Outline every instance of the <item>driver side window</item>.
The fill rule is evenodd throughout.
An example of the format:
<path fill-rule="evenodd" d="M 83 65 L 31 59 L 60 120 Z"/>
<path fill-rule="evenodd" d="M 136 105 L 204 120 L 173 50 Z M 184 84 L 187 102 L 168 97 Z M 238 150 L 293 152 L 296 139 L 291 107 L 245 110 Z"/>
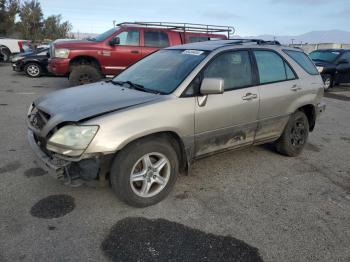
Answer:
<path fill-rule="evenodd" d="M 128 30 L 130 31 L 125 31 L 117 35 L 117 36 L 120 40 L 120 41 L 119 45 L 130 46 L 139 46 L 139 42 L 140 34 L 138 30 Z"/>
<path fill-rule="evenodd" d="M 248 51 L 235 51 L 233 52 L 227 52 L 222 54 L 215 58 L 203 72 L 203 78 L 222 78 L 224 81 L 224 90 L 227 91 L 249 86 L 253 85 L 252 71 L 249 53 Z"/>

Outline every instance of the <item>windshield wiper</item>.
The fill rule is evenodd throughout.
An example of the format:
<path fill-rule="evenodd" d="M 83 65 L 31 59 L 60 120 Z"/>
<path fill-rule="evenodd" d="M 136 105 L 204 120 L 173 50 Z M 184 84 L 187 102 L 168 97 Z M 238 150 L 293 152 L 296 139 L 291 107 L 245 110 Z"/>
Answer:
<path fill-rule="evenodd" d="M 155 90 L 146 88 L 142 85 L 135 83 L 134 83 L 130 81 L 115 81 L 111 80 L 111 83 L 116 84 L 121 86 L 125 86 L 123 85 L 128 84 L 130 88 L 141 91 L 146 92 L 148 92 L 156 94 L 162 94 L 162 92 Z"/>

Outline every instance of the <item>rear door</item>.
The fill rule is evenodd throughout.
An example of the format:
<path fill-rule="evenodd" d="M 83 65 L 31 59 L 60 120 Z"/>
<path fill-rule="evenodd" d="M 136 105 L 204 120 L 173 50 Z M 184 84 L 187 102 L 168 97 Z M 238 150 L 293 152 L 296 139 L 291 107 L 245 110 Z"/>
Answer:
<path fill-rule="evenodd" d="M 127 67 L 141 59 L 142 55 L 141 56 L 140 37 L 140 33 L 139 29 L 127 29 L 121 32 L 114 37 L 118 37 L 120 41 L 119 45 L 114 45 L 112 46 L 108 45 L 105 50 L 99 51 L 101 56 L 103 57 L 103 64 L 105 68 L 106 74 L 114 75 L 119 73 Z"/>
<path fill-rule="evenodd" d="M 290 104 L 294 102 L 302 90 L 296 75 L 287 61 L 283 59 L 281 55 L 271 50 L 253 50 L 259 76 L 260 109 L 259 112 L 259 124 L 255 139 L 257 144 L 265 141 L 272 140 L 279 136 L 282 132 L 289 118 L 289 112 L 287 112 Z"/>
<path fill-rule="evenodd" d="M 338 60 L 338 61 L 342 61 L 342 63 L 338 64 L 336 68 L 337 72 L 337 77 L 336 82 L 341 83 L 350 83 L 350 51 L 348 51 L 343 54 L 342 54 Z"/>
<path fill-rule="evenodd" d="M 164 48 L 170 46 L 170 39 L 167 31 L 150 29 L 143 29 L 142 32 L 142 55 L 143 57 L 148 55 L 162 48 Z"/>
<path fill-rule="evenodd" d="M 242 146 L 252 144 L 257 126 L 257 121 L 259 105 L 259 98 L 258 89 L 255 85 L 252 68 L 251 57 L 248 50 L 242 50 L 238 51 L 231 51 L 223 53 L 214 58 L 199 77 L 204 78 L 222 78 L 224 81 L 224 94 L 208 95 L 205 105 L 200 105 L 199 101 L 204 98 L 198 95 L 195 109 L 195 156 L 197 157 L 218 151 Z"/>

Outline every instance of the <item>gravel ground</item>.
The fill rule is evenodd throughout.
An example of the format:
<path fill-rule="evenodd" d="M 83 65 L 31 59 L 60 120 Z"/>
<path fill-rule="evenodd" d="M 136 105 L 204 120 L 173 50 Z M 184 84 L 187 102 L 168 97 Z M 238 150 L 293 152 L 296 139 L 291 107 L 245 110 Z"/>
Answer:
<path fill-rule="evenodd" d="M 174 190 L 166 200 L 154 206 L 142 209 L 131 208 L 117 200 L 110 188 L 99 188 L 92 185 L 75 188 L 63 186 L 49 176 L 38 166 L 26 140 L 25 114 L 30 103 L 39 96 L 69 86 L 66 78 L 46 77 L 31 79 L 12 71 L 10 65 L 2 64 L 0 70 L 0 261 L 181 261 L 350 261 L 350 102 L 350 87 L 336 87 L 325 99 L 328 106 L 310 137 L 305 150 L 299 157 L 289 158 L 276 154 L 267 146 L 251 147 L 243 150 L 221 154 L 194 163 L 190 176 L 180 176 Z"/>

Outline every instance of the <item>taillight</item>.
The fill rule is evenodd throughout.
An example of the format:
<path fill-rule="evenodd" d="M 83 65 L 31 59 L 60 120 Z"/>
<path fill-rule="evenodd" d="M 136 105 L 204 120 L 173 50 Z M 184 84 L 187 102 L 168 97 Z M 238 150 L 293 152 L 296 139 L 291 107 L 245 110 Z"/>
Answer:
<path fill-rule="evenodd" d="M 18 45 L 20 50 L 20 52 L 24 52 L 23 47 L 22 41 L 18 41 Z"/>

